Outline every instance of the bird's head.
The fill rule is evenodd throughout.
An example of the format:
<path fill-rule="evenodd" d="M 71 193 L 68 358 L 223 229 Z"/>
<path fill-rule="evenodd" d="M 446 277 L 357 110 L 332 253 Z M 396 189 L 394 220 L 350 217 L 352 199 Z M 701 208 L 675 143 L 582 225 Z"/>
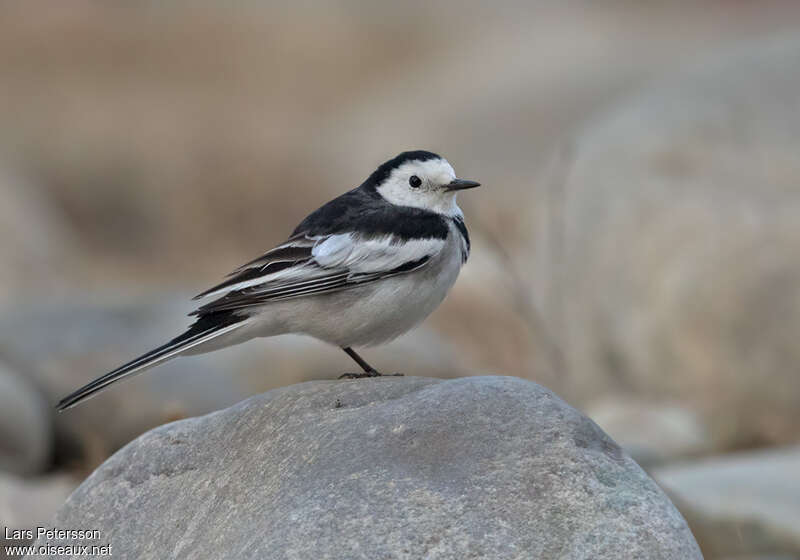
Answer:
<path fill-rule="evenodd" d="M 453 168 L 445 159 L 435 153 L 424 151 L 411 151 L 402 153 L 378 167 L 361 187 L 373 190 L 385 200 L 394 205 L 419 208 L 450 216 L 460 214 L 455 199 L 458 191 L 481 186 L 478 182 L 457 178 Z"/>

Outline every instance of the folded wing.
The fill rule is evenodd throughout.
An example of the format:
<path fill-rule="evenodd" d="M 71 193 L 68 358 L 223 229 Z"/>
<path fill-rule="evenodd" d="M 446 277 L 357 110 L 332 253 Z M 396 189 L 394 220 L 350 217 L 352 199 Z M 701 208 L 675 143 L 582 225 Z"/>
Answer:
<path fill-rule="evenodd" d="M 351 232 L 323 236 L 295 235 L 286 242 L 238 269 L 224 282 L 196 297 L 222 296 L 197 309 L 192 315 L 201 315 L 222 311 L 243 310 L 275 301 L 339 291 L 419 269 L 427 265 L 432 258 L 443 249 L 446 240 L 438 238 L 419 238 L 403 239 L 390 235 L 371 236 L 361 233 Z"/>

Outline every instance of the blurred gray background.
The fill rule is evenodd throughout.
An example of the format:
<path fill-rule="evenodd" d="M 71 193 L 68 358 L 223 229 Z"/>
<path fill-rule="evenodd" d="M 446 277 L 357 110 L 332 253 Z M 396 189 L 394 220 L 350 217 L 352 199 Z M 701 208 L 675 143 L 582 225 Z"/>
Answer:
<path fill-rule="evenodd" d="M 0 526 L 27 527 L 43 523 L 92 468 L 137 435 L 160 423 L 221 408 L 257 392 L 305 380 L 335 377 L 351 367 L 345 354 L 310 339 L 291 337 L 258 341 L 205 356 L 181 359 L 120 385 L 66 414 L 54 415 L 51 405 L 65 393 L 176 334 L 188 324 L 189 298 L 280 241 L 315 207 L 360 183 L 377 164 L 405 149 L 430 149 L 447 157 L 460 175 L 482 181 L 484 188 L 460 196 L 473 239 L 473 255 L 447 301 L 419 330 L 387 346 L 363 352 L 383 368 L 421 376 L 514 375 L 541 382 L 593 417 L 663 485 L 687 518 L 707 558 L 800 558 L 800 3 L 792 1 L 384 2 L 338 0 L 326 2 L 9 2 L 0 4 L 0 375 Z"/>

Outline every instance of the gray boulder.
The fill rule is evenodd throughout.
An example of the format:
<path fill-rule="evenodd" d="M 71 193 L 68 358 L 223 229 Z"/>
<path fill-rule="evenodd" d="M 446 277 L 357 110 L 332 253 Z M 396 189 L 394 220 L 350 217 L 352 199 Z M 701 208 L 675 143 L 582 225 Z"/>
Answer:
<path fill-rule="evenodd" d="M 53 423 L 52 412 L 45 398 L 31 381 L 0 361 L 0 470 L 22 475 L 30 475 L 40 473 L 48 467 L 51 459 L 53 440 Z"/>
<path fill-rule="evenodd" d="M 310 382 L 270 391 L 218 412 L 169 424 L 148 432 L 115 454 L 83 483 L 56 515 L 55 526 L 96 528 L 102 534 L 97 544 L 112 544 L 114 558 L 371 558 L 609 558 L 686 559 L 703 558 L 684 520 L 661 490 L 597 425 L 539 385 L 513 377 L 476 377 L 448 380 L 410 377 L 336 382 Z"/>
<path fill-rule="evenodd" d="M 680 75 L 667 78 L 593 123 L 581 136 L 559 184 L 540 220 L 543 259 L 531 271 L 548 326 L 562 346 L 567 383 L 559 389 L 581 403 L 601 392 L 633 392 L 653 398 L 671 397 L 703 413 L 717 449 L 795 442 L 800 414 L 800 344 L 800 230 L 797 219 L 800 211 L 800 43 L 797 35 L 739 46 Z"/>
<path fill-rule="evenodd" d="M 800 445 L 776 450 L 738 453 L 729 456 L 665 467 L 654 471 L 653 476 L 676 501 L 687 518 L 707 554 L 712 557 L 755 557 L 761 555 L 784 555 L 788 558 L 800 558 Z"/>
<path fill-rule="evenodd" d="M 46 523 L 54 514 L 78 485 L 80 480 L 67 473 L 54 473 L 32 478 L 24 478 L 5 473 L 0 473 L 0 527 L 19 528 L 29 528 Z"/>
<path fill-rule="evenodd" d="M 6 531 L 32 528 L 45 525 L 76 487 L 80 481 L 67 474 L 50 474 L 33 478 L 23 478 L 0 471 L 0 560 L 8 558 L 20 558 L 5 548 L 32 545 L 32 539 L 14 537 Z"/>

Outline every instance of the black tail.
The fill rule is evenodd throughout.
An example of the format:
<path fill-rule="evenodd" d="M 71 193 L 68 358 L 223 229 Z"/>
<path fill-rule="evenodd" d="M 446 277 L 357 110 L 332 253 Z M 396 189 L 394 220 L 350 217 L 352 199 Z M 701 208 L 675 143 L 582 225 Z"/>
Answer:
<path fill-rule="evenodd" d="M 245 322 L 243 317 L 230 314 L 210 314 L 202 317 L 184 333 L 165 344 L 98 378 L 65 397 L 56 405 L 57 411 L 64 411 L 95 395 L 112 384 L 124 378 L 144 371 L 159 364 L 174 358 L 183 352 L 242 326 Z"/>

